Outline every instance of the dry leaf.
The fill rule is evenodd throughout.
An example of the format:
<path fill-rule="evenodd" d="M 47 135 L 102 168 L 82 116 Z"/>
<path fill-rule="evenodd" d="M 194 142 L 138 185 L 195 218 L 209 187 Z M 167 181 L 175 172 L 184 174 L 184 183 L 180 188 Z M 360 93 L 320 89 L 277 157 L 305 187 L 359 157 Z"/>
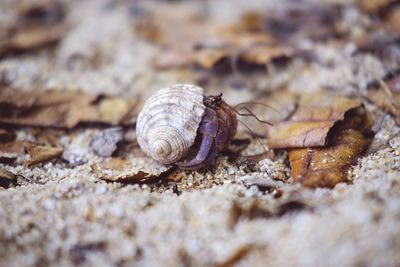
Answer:
<path fill-rule="evenodd" d="M 391 10 L 387 17 L 385 21 L 385 26 L 387 29 L 389 31 L 397 33 L 400 33 L 400 6 L 398 6 Z"/>
<path fill-rule="evenodd" d="M 258 33 L 244 27 L 240 23 L 236 23 L 231 26 L 225 27 L 220 26 L 209 20 L 201 13 L 188 10 L 183 7 L 167 12 L 163 11 L 160 6 L 138 17 L 136 31 L 147 39 L 164 47 L 160 54 L 157 55 L 154 60 L 154 65 L 159 68 L 180 68 L 195 65 L 208 69 L 217 66 L 219 62 L 233 58 L 238 59 L 244 62 L 259 65 L 263 65 L 277 58 L 288 57 L 292 55 L 287 49 L 283 49 L 274 38 L 263 32 Z"/>
<path fill-rule="evenodd" d="M 368 13 L 376 13 L 378 12 L 390 4 L 390 2 L 393 2 L 393 0 L 358 0 L 357 2 L 360 8 L 364 11 Z"/>
<path fill-rule="evenodd" d="M 285 121 L 276 123 L 272 126 L 268 127 L 269 147 L 274 148 L 312 147 L 325 145 L 327 141 L 327 136 L 331 128 L 336 122 L 344 119 L 345 113 L 362 105 L 359 100 L 336 96 L 331 96 L 321 93 L 319 94 L 305 95 L 301 98 L 298 108 L 289 121 Z"/>
<path fill-rule="evenodd" d="M 121 119 L 124 116 L 128 113 L 131 107 L 131 106 L 128 101 L 122 98 L 116 97 L 109 97 L 111 98 L 106 98 L 101 101 L 98 106 L 99 106 L 100 120 L 109 122 L 113 124 L 118 124 Z"/>
<path fill-rule="evenodd" d="M 56 147 L 41 146 L 31 145 L 27 145 L 27 150 L 30 156 L 30 160 L 25 163 L 28 167 L 41 163 L 49 161 L 58 157 L 62 154 L 63 150 L 62 148 Z"/>
<path fill-rule="evenodd" d="M 19 31 L 14 35 L 11 38 L 9 42 L 5 48 L 2 48 L 6 51 L 23 51 L 33 49 L 52 44 L 59 40 L 66 32 L 66 25 L 56 25 L 49 28 L 40 28 L 38 27 L 34 28 L 26 29 Z"/>
<path fill-rule="evenodd" d="M 289 39 L 308 38 L 320 40 L 335 36 L 337 32 L 336 25 L 341 17 L 341 10 L 339 6 L 335 5 L 323 5 L 308 3 L 291 2 L 291 3 L 284 5 L 283 9 L 278 9 L 273 13 L 264 15 L 262 20 L 260 20 L 262 24 L 261 27 L 263 31 L 278 38 Z"/>
<path fill-rule="evenodd" d="M 245 49 L 242 53 L 240 58 L 245 61 L 251 63 L 262 65 L 264 65 L 276 59 L 283 58 L 287 58 L 291 56 L 291 55 L 280 46 L 272 46 L 261 44 L 255 44 L 250 47 Z"/>
<path fill-rule="evenodd" d="M 16 184 L 16 175 L 13 173 L 4 169 L 0 169 L 0 187 L 7 188 L 12 184 Z"/>
<path fill-rule="evenodd" d="M 61 127 L 72 128 L 80 122 L 92 122 L 115 123 L 120 121 L 129 111 L 127 100 L 116 98 L 103 98 L 100 102 L 96 102 L 97 96 L 75 91 L 49 90 L 43 91 L 39 90 L 35 90 L 27 92 L 9 88 L 0 88 L 0 123 L 23 125 Z M 114 104 L 115 109 L 111 108 Z"/>
<path fill-rule="evenodd" d="M 361 152 L 365 150 L 371 140 L 369 139 L 370 129 L 372 125 L 372 121 L 368 112 L 362 106 L 346 114 L 345 121 L 336 124 L 334 129 L 330 133 L 328 143 L 326 147 L 310 148 L 298 148 L 289 150 L 289 159 L 291 167 L 291 174 L 294 182 L 299 182 L 308 187 L 326 187 L 333 188 L 337 183 L 347 181 L 346 170 L 357 158 Z"/>
<path fill-rule="evenodd" d="M 224 59 L 225 59 L 229 56 L 230 52 L 224 49 L 209 49 L 205 48 L 207 49 L 202 49 L 195 53 L 194 58 L 195 63 L 200 66 L 207 69 L 211 69 L 213 67 L 219 62 Z"/>
<path fill-rule="evenodd" d="M 242 104 L 237 107 L 237 110 L 243 113 L 248 113 L 242 108 L 247 108 L 253 112 L 260 120 L 265 121 L 277 123 L 277 122 L 287 120 L 293 113 L 296 109 L 298 100 L 298 95 L 294 93 L 290 92 L 286 90 L 278 90 L 268 94 L 261 95 L 255 98 L 253 102 L 245 103 Z M 265 124 L 258 121 L 253 117 L 240 117 L 240 120 L 244 122 L 251 130 L 255 134 L 259 136 L 267 136 L 270 126 Z"/>
<path fill-rule="evenodd" d="M 0 154 L 13 154 L 19 156 L 24 155 L 25 153 L 26 147 L 27 147 L 29 143 L 25 141 L 17 141 L 19 140 L 15 141 L 5 142 L 0 143 Z"/>
<path fill-rule="evenodd" d="M 0 47 L 0 54 L 18 51 L 24 51 L 38 48 L 55 43 L 66 33 L 67 27 L 64 21 L 64 7 L 60 2 L 50 1 L 34 2 L 24 2 L 20 8 L 18 23 L 16 25 L 12 25 L 12 29 L 9 29 L 7 39 L 3 41 Z"/>
<path fill-rule="evenodd" d="M 14 132 L 12 131 L 11 131 L 4 129 L 0 129 L 0 142 L 8 142 L 14 140 L 16 136 Z"/>
<path fill-rule="evenodd" d="M 170 168 L 155 162 L 148 158 L 143 155 L 140 157 L 136 156 L 134 151 L 129 159 L 115 158 L 109 158 L 101 163 L 95 164 L 92 165 L 92 169 L 95 174 L 101 179 L 108 181 L 117 182 L 138 182 L 158 177 L 164 173 Z"/>

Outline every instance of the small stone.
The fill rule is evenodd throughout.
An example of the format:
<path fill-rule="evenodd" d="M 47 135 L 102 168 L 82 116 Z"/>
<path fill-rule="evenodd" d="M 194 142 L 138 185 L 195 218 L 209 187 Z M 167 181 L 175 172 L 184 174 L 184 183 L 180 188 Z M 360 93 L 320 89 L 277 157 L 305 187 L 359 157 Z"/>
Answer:
<path fill-rule="evenodd" d="M 115 152 L 117 148 L 117 144 L 123 139 L 123 131 L 121 127 L 114 127 L 102 131 L 95 135 L 91 143 L 91 146 L 96 153 L 100 156 L 105 157 L 109 157 Z"/>

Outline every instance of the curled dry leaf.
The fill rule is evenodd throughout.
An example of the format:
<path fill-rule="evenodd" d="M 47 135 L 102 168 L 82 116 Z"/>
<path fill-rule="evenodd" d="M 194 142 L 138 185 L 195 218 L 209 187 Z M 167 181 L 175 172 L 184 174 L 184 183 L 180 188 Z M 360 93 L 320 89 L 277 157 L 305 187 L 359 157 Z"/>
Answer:
<path fill-rule="evenodd" d="M 30 167 L 31 166 L 41 163 L 49 161 L 58 157 L 62 154 L 63 150 L 63 149 L 58 147 L 40 146 L 32 145 L 32 144 L 27 146 L 27 150 L 30 156 L 30 160 L 26 162 L 26 165 Z"/>
<path fill-rule="evenodd" d="M 97 102 L 98 96 L 77 91 L 55 90 L 35 90 L 27 92 L 9 88 L 0 88 L 0 123 L 14 124 L 20 125 L 42 126 L 71 128 L 82 122 L 86 122 L 119 123 L 129 111 L 131 106 L 127 100 L 118 98 L 104 98 Z M 117 108 L 111 108 L 114 104 Z"/>
<path fill-rule="evenodd" d="M 132 153 L 128 159 L 116 158 L 110 158 L 106 159 L 101 163 L 97 163 L 92 165 L 92 170 L 100 179 L 113 182 L 139 182 L 143 181 L 160 176 L 164 173 L 170 168 L 160 164 L 146 157 L 139 149 L 135 149 Z"/>
<path fill-rule="evenodd" d="M 370 142 L 370 129 L 372 125 L 372 121 L 370 116 L 363 106 L 362 106 L 347 113 L 343 122 L 337 123 L 329 134 L 328 143 L 326 147 L 310 148 L 297 148 L 289 150 L 289 159 L 291 167 L 291 173 L 293 181 L 299 182 L 308 187 L 326 187 L 333 188 L 338 182 L 347 182 L 347 177 L 346 172 L 348 167 L 356 160 L 360 153 L 366 149 Z"/>
<path fill-rule="evenodd" d="M 336 122 L 344 119 L 345 113 L 351 110 L 363 106 L 359 100 L 336 96 L 331 96 L 321 93 L 317 94 L 303 95 L 298 105 L 298 108 L 288 121 L 279 122 L 268 128 L 269 147 L 276 149 L 279 148 L 309 147 L 324 146 L 327 142 L 327 135 Z"/>

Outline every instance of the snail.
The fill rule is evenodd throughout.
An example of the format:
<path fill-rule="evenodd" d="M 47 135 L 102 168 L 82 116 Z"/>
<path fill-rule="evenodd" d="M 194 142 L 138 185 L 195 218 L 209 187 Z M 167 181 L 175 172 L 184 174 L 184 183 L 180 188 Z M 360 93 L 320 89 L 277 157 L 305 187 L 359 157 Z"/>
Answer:
<path fill-rule="evenodd" d="M 160 90 L 147 100 L 138 116 L 136 129 L 137 133 L 137 139 L 140 147 L 146 155 L 163 164 L 176 164 L 180 169 L 189 170 L 195 170 L 209 167 L 214 165 L 218 153 L 227 147 L 235 135 L 237 128 L 236 111 L 222 100 L 222 94 L 215 96 L 204 96 L 204 90 L 198 86 L 186 84 L 176 84 Z"/>

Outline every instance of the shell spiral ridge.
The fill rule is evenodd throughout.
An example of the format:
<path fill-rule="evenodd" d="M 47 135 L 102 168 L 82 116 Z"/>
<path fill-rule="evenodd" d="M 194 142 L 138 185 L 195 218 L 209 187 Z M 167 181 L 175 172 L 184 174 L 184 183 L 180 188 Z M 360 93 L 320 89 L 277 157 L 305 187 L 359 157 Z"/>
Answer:
<path fill-rule="evenodd" d="M 147 100 L 137 120 L 137 136 L 138 142 L 142 150 L 149 156 L 161 163 L 166 164 L 170 164 L 178 161 L 186 155 L 189 149 L 194 143 L 197 134 L 197 130 L 205 113 L 205 106 L 203 102 L 203 89 L 194 85 L 178 84 L 159 90 L 157 93 Z"/>

